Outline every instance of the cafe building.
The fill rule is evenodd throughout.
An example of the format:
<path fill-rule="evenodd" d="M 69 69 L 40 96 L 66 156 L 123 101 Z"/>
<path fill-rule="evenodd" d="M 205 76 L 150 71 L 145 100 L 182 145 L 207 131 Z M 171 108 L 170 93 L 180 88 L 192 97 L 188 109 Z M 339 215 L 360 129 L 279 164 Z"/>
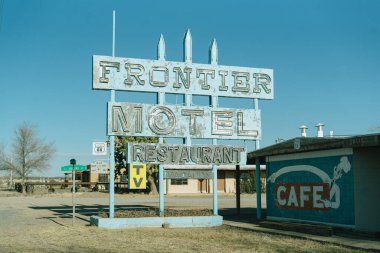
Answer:
<path fill-rule="evenodd" d="M 333 226 L 343 227 L 372 232 L 380 233 L 380 134 L 371 134 L 346 137 L 301 137 L 292 139 L 248 153 L 248 164 L 266 164 L 267 193 L 266 198 L 267 208 L 266 212 L 268 220 L 283 221 L 294 221 L 325 224 Z"/>

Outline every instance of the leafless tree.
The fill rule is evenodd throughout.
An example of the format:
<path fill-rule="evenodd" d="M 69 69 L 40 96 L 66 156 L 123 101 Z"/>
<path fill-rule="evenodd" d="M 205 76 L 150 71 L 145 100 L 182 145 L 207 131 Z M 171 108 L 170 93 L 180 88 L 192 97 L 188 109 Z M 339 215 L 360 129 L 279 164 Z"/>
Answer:
<path fill-rule="evenodd" d="M 0 168 L 4 170 L 10 170 L 17 175 L 21 177 L 23 193 L 25 191 L 25 183 L 28 176 L 34 171 L 42 171 L 47 169 L 51 158 L 55 151 L 52 143 L 44 143 L 44 141 L 37 136 L 37 132 L 35 127 L 27 123 L 24 123 L 15 130 L 15 136 L 10 155 L 5 153 L 6 152 L 0 150 Z"/>

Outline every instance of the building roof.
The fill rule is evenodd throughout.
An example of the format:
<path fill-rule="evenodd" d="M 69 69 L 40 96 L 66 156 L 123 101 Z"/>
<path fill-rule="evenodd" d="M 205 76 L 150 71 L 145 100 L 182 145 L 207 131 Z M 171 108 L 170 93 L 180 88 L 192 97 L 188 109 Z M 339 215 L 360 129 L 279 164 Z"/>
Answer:
<path fill-rule="evenodd" d="M 277 144 L 273 145 L 248 153 L 247 164 L 254 164 L 255 159 L 258 158 L 268 156 L 286 154 L 305 152 L 323 150 L 329 149 L 350 148 L 360 148 L 367 147 L 380 146 L 380 134 L 378 133 L 376 134 L 364 135 L 360 135 L 348 137 L 300 137 L 281 142 Z"/>

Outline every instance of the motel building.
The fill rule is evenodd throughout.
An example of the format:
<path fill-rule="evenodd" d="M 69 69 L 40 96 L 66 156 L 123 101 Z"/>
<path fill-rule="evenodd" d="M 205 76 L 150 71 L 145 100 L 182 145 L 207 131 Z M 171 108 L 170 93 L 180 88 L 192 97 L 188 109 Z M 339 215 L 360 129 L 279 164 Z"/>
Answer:
<path fill-rule="evenodd" d="M 207 177 L 212 174 L 210 172 L 212 167 L 208 165 L 165 165 L 165 170 L 176 174 L 178 178 L 164 179 L 164 194 L 213 194 L 213 183 L 211 178 L 195 178 L 198 177 Z M 217 185 L 218 189 L 218 193 L 236 193 L 236 166 L 232 165 L 222 165 L 218 167 Z M 101 165 L 107 168 L 100 172 L 96 169 L 95 164 L 91 164 L 86 171 L 76 173 L 76 180 L 79 182 L 90 182 L 93 187 L 97 184 L 102 185 L 109 182 L 109 168 L 108 164 Z M 243 181 L 249 179 L 254 180 L 256 165 L 240 165 L 240 177 Z M 115 186 L 118 188 L 123 188 L 127 189 L 128 183 L 128 177 L 126 173 L 118 177 L 115 181 Z M 261 165 L 260 168 L 261 182 L 265 184 L 265 165 Z M 66 178 L 71 181 L 71 173 L 66 173 Z M 188 178 L 188 171 L 191 171 L 190 176 L 194 178 Z M 106 184 L 99 189 L 107 189 Z M 99 161 L 97 165 L 101 164 Z"/>
<path fill-rule="evenodd" d="M 266 187 L 267 219 L 277 221 L 293 221 L 324 224 L 339 227 L 343 227 L 362 231 L 380 233 L 380 155 L 380 134 L 362 135 L 347 137 L 320 137 L 308 137 L 304 136 L 292 139 L 248 153 L 248 164 L 266 164 Z"/>

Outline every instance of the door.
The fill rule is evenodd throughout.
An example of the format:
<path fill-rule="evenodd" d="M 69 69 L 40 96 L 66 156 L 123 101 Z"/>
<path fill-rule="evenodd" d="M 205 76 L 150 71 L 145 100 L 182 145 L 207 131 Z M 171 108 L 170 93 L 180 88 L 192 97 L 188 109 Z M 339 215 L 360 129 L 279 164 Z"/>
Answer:
<path fill-rule="evenodd" d="M 225 175 L 226 175 L 225 171 L 219 171 L 218 169 L 217 176 L 217 185 L 218 191 L 225 192 Z"/>
<path fill-rule="evenodd" d="M 198 179 L 198 191 L 201 193 L 208 193 L 207 185 L 208 181 L 207 179 Z"/>

